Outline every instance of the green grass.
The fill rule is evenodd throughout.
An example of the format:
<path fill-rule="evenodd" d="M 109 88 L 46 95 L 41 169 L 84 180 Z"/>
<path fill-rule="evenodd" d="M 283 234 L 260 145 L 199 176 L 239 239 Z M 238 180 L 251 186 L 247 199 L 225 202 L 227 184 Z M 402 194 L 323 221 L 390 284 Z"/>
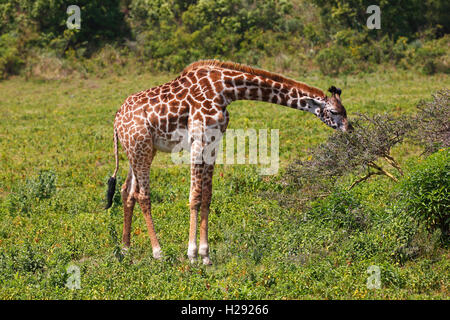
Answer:
<path fill-rule="evenodd" d="M 312 205 L 313 209 L 300 212 L 282 206 L 265 194 L 269 192 L 283 193 L 283 185 L 278 183 L 280 175 L 261 178 L 253 165 L 218 165 L 215 172 L 213 197 L 210 216 L 210 243 L 213 266 L 190 265 L 186 257 L 189 222 L 189 171 L 187 165 L 173 165 L 169 154 L 157 153 L 151 172 L 151 179 L 154 221 L 165 257 L 164 261 L 153 261 L 150 243 L 140 209 L 136 207 L 133 222 L 131 252 L 120 263 L 114 254 L 122 232 L 122 207 L 117 195 L 111 211 L 103 211 L 106 180 L 114 169 L 112 130 L 114 114 L 128 95 L 170 80 L 172 76 L 136 75 L 128 77 L 41 82 L 13 78 L 0 84 L 0 299 L 332 299 L 415 299 L 448 298 L 450 269 L 448 250 L 433 247 L 433 235 L 419 232 L 413 236 L 422 251 L 418 257 L 405 259 L 398 253 L 412 223 L 408 217 L 396 215 L 391 192 L 396 186 L 381 177 L 359 187 L 346 197 L 364 218 L 365 224 L 344 219 L 346 214 L 322 217 L 322 203 Z M 313 76 L 299 80 L 324 89 L 333 84 L 343 89 L 342 99 L 350 116 L 355 113 L 412 113 L 419 99 L 429 99 L 433 91 L 450 86 L 450 78 L 445 75 L 426 76 L 409 72 L 387 70 L 379 73 L 335 79 Z M 245 101 L 229 105 L 231 117 L 230 128 L 280 129 L 280 160 L 282 169 L 295 158 L 304 156 L 309 148 L 325 140 L 332 131 L 311 115 L 271 104 Z M 37 176 L 41 170 L 50 170 L 57 179 L 47 199 L 34 191 L 40 186 Z M 66 269 L 72 263 L 81 270 L 81 290 L 68 290 L 64 285 L 67 279 Z M 382 272 L 382 289 L 367 290 L 367 267 L 379 265 Z M 393 150 L 403 165 L 415 161 L 420 151 L 415 147 L 406 145 Z M 128 165 L 122 152 L 118 182 L 125 177 Z M 342 200 L 337 192 L 336 203 Z"/>

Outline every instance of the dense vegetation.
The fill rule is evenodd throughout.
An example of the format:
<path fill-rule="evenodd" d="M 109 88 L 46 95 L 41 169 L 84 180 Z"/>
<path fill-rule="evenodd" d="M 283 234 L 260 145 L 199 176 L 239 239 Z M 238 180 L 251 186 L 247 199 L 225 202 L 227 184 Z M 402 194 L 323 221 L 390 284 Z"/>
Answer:
<path fill-rule="evenodd" d="M 81 11 L 81 30 L 69 30 L 66 26 L 67 15 L 66 8 L 73 3 L 67 0 L 0 0 L 0 78 L 23 71 L 29 77 L 60 78 L 73 74 L 85 75 L 91 73 L 100 75 L 109 71 L 117 71 L 125 66 L 128 73 L 131 65 L 134 72 L 178 71 L 188 64 L 199 59 L 210 58 L 228 59 L 259 66 L 285 73 L 301 74 L 317 68 L 324 74 L 354 73 L 361 71 L 374 71 L 377 64 L 393 64 L 403 68 L 414 68 L 426 73 L 449 72 L 449 2 L 444 0 L 423 1 L 415 0 L 404 0 L 395 2 L 381 1 L 382 24 L 380 29 L 369 30 L 365 23 L 369 15 L 365 11 L 372 1 L 272 0 L 224 0 L 220 1 L 149 0 L 78 1 Z"/>

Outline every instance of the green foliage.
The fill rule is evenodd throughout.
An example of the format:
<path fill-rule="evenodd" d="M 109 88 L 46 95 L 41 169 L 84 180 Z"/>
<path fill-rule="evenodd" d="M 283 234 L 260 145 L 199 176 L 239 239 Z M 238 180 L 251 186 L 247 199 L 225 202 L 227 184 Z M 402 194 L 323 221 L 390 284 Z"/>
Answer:
<path fill-rule="evenodd" d="M 401 193 L 407 207 L 407 210 L 418 219 L 426 224 L 431 229 L 440 228 L 445 241 L 449 242 L 450 230 L 449 231 L 450 218 L 449 214 L 450 210 L 450 149 L 447 148 L 430 156 L 416 167 L 401 184 Z"/>
<path fill-rule="evenodd" d="M 345 1 L 299 0 L 289 1 L 223 0 L 219 1 L 146 0 L 80 1 L 76 4 L 81 8 L 81 30 L 70 30 L 66 28 L 67 7 L 73 3 L 68 0 L 1 0 L 0 5 L 0 36 L 5 37 L 0 43 L 5 49 L 0 50 L 0 78 L 17 73 L 25 67 L 26 77 L 50 80 L 77 75 L 84 78 L 88 73 L 103 76 L 110 73 L 123 74 L 133 71 L 140 73 L 159 71 L 178 72 L 194 60 L 214 58 L 236 61 L 267 68 L 277 72 L 303 74 L 312 69 L 320 69 L 322 74 L 332 76 L 363 72 L 373 72 L 379 64 L 393 64 L 406 68 L 419 68 L 426 74 L 449 73 L 448 45 L 448 1 L 431 1 L 403 0 L 394 5 L 385 1 L 379 3 L 382 13 L 382 30 L 369 30 L 366 26 L 366 9 L 371 1 L 359 0 Z"/>
<path fill-rule="evenodd" d="M 428 41 L 421 47 L 416 50 L 416 54 L 412 58 L 414 63 L 421 68 L 423 73 L 428 74 L 432 74 L 440 72 L 445 73 L 450 73 L 450 68 L 449 49 L 448 51 L 450 37 L 448 35 L 440 39 Z"/>
<path fill-rule="evenodd" d="M 405 37 L 400 36 L 395 42 L 392 37 L 386 35 L 378 40 L 372 39 L 363 33 L 357 33 L 353 30 L 344 29 L 336 33 L 335 38 L 330 46 L 321 50 L 315 57 L 316 62 L 321 72 L 325 75 L 335 76 L 341 73 L 346 74 L 360 72 L 369 72 L 374 70 L 374 65 L 385 63 L 392 63 L 406 69 L 411 68 L 419 68 L 424 74 L 449 73 L 449 36 L 447 35 L 439 39 L 426 41 L 418 39 L 412 41 Z"/>
<path fill-rule="evenodd" d="M 13 74 L 17 74 L 20 68 L 24 63 L 19 54 L 20 50 L 18 41 L 17 36 L 7 33 L 0 36 L 0 79 L 6 78 L 7 75 Z"/>
<path fill-rule="evenodd" d="M 368 31 L 366 27 L 366 22 L 369 16 L 366 11 L 369 6 L 374 4 L 373 1 L 367 0 L 313 0 L 321 9 L 321 16 L 325 25 L 332 34 L 341 29 L 349 28 L 361 32 L 365 32 L 372 37 L 376 37 L 380 34 L 385 35 L 392 35 L 395 39 L 401 36 L 412 36 L 423 29 L 439 26 L 439 29 L 435 29 L 435 34 L 450 33 L 450 26 L 448 18 L 444 12 L 450 12 L 450 4 L 444 0 L 432 1 L 410 0 L 403 0 L 392 3 L 392 1 L 379 1 L 376 5 L 380 6 L 381 14 L 381 29 Z"/>
<path fill-rule="evenodd" d="M 36 31 L 40 33 L 39 45 L 48 45 L 50 41 L 62 38 L 64 33 L 67 29 L 66 22 L 69 16 L 66 12 L 67 8 L 75 3 L 68 0 L 41 0 L 37 1 L 25 0 L 10 0 L 0 2 L 0 14 L 7 19 L 0 21 L 0 31 L 5 30 L 17 30 L 24 21 L 24 20 L 31 21 Z M 124 17 L 121 11 L 121 0 L 103 1 L 87 1 L 83 0 L 76 3 L 80 8 L 81 14 L 81 29 L 74 33 L 72 38 L 68 39 L 66 45 L 76 47 L 82 45 L 98 46 L 99 42 L 115 39 L 119 39 L 126 34 L 126 27 L 124 23 Z"/>
<path fill-rule="evenodd" d="M 353 69 L 352 61 L 348 58 L 350 55 L 350 50 L 342 46 L 337 45 L 329 48 L 326 48 L 320 51 L 315 58 L 318 65 L 322 74 L 326 75 L 335 76 L 341 73 L 346 74 L 350 73 Z"/>
<path fill-rule="evenodd" d="M 34 247 L 30 243 L 26 243 L 26 245 L 22 248 L 11 252 L 11 257 L 12 265 L 9 267 L 13 270 L 7 270 L 10 272 L 14 272 L 21 271 L 34 273 L 35 272 L 42 269 L 45 265 L 45 259 L 41 253 Z"/>
<path fill-rule="evenodd" d="M 54 172 L 50 170 L 49 171 L 45 170 L 40 170 L 38 176 L 34 179 L 28 180 L 27 187 L 30 191 L 30 196 L 39 200 L 50 198 L 53 193 L 55 192 L 56 188 L 55 181 L 56 183 L 56 176 Z"/>
<path fill-rule="evenodd" d="M 10 196 L 10 212 L 12 213 L 19 212 L 17 213 L 30 214 L 35 202 L 50 198 L 55 192 L 56 188 L 55 181 L 56 183 L 56 176 L 54 171 L 40 170 L 37 176 L 26 180 L 24 184 L 19 186 Z"/>
<path fill-rule="evenodd" d="M 256 1 L 243 1 L 239 0 L 227 1 L 132 1 L 130 8 L 130 16 L 128 20 L 137 40 L 137 50 L 144 56 L 152 61 L 158 69 L 174 71 L 179 70 L 195 60 L 207 58 L 226 57 L 230 59 L 241 60 L 251 56 L 250 52 L 257 51 L 261 54 L 266 48 L 264 36 L 266 32 L 275 31 L 279 33 L 286 31 L 291 34 L 301 29 L 298 19 L 284 19 L 293 6 L 287 1 L 265 1 L 256 5 Z"/>
<path fill-rule="evenodd" d="M 324 200 L 316 202 L 311 208 L 307 215 L 308 218 L 319 219 L 324 223 L 330 225 L 332 228 L 343 229 L 350 232 L 361 230 L 362 231 L 368 229 L 370 222 L 370 209 L 364 208 L 359 199 L 355 198 L 354 194 L 346 190 L 337 188 Z"/>

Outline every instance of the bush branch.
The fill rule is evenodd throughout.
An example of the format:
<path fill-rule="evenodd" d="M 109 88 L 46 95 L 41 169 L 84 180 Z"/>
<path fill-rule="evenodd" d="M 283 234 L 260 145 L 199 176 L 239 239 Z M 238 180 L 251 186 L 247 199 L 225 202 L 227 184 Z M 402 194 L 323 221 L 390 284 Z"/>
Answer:
<path fill-rule="evenodd" d="M 384 169 L 373 162 L 371 162 L 367 165 L 379 171 L 380 173 L 385 175 L 391 179 L 396 182 L 398 182 L 398 179 L 390 173 Z"/>
<path fill-rule="evenodd" d="M 391 166 L 398 170 L 398 171 L 403 177 L 403 172 L 400 166 L 396 160 L 391 156 L 389 155 L 385 155 L 384 158 Z"/>
<path fill-rule="evenodd" d="M 376 175 L 381 175 L 385 174 L 379 171 L 369 171 L 368 174 L 361 178 L 353 182 L 349 188 L 347 189 L 350 190 L 356 185 L 364 181 L 365 181 L 371 177 L 371 176 Z"/>

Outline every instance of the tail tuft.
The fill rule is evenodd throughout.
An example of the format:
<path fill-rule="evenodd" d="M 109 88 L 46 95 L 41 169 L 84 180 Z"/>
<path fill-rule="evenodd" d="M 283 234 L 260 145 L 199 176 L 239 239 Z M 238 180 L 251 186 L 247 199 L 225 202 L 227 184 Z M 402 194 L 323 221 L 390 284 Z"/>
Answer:
<path fill-rule="evenodd" d="M 107 196 L 107 203 L 105 207 L 105 209 L 109 209 L 112 205 L 113 199 L 115 193 L 116 183 L 116 178 L 114 177 L 110 177 L 108 181 L 108 188 L 106 198 Z"/>
<path fill-rule="evenodd" d="M 114 148 L 115 160 L 116 166 L 113 175 L 109 178 L 108 183 L 107 199 L 107 203 L 105 207 L 105 209 L 109 209 L 112 205 L 113 198 L 115 193 L 116 181 L 116 177 L 118 170 L 119 165 L 118 148 L 118 137 L 116 129 L 114 129 L 114 134 L 113 138 L 114 142 Z"/>

